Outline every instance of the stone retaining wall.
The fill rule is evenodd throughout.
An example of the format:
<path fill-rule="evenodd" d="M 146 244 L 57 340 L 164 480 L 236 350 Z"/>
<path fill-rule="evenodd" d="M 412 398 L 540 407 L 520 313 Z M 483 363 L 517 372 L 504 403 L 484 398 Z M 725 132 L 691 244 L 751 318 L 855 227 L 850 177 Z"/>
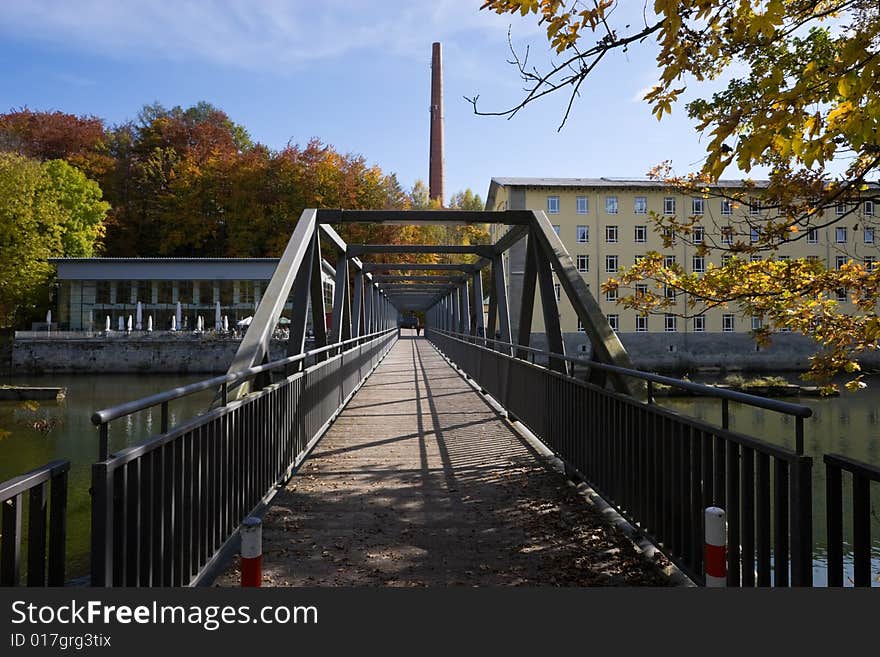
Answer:
<path fill-rule="evenodd" d="M 70 373 L 85 372 L 146 373 L 225 373 L 239 345 L 239 340 L 220 340 L 189 338 L 119 339 L 90 338 L 73 340 L 33 339 L 19 339 L 15 341 L 12 352 L 12 373 Z M 286 342 L 272 341 L 271 358 L 283 358 L 286 354 Z"/>

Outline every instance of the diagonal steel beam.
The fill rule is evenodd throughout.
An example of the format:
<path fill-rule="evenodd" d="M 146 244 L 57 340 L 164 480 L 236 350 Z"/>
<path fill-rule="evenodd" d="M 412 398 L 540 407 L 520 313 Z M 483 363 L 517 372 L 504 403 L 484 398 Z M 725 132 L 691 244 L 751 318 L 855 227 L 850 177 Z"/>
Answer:
<path fill-rule="evenodd" d="M 286 303 L 295 279 L 302 266 L 306 255 L 310 247 L 317 224 L 316 218 L 317 210 L 307 208 L 302 214 L 268 284 L 242 341 L 228 369 L 229 374 L 237 373 L 262 363 L 268 355 L 269 342 Z M 242 385 L 239 389 L 239 395 L 244 394 L 250 386 Z"/>

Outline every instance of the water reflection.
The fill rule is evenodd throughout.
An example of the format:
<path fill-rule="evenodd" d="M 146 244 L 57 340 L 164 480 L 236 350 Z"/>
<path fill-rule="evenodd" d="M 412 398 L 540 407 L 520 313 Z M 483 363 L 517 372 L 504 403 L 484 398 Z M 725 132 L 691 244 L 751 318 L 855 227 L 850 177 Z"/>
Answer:
<path fill-rule="evenodd" d="M 0 402 L 0 437 L 7 431 L 9 435 L 0 439 L 0 482 L 56 459 L 69 459 L 71 463 L 69 496 L 68 545 L 69 563 L 67 576 L 74 577 L 87 573 L 90 520 L 90 507 L 88 493 L 91 465 L 98 456 L 98 430 L 90 423 L 90 416 L 96 410 L 149 395 L 205 378 L 199 375 L 95 375 L 90 374 L 16 377 L 0 379 L 0 383 L 15 385 L 48 386 L 63 386 L 69 390 L 66 399 L 60 402 L 41 402 L 33 411 L 19 402 Z M 111 449 L 118 450 L 125 446 L 141 442 L 158 429 L 158 415 L 154 424 L 152 410 L 112 422 L 110 431 Z M 174 421 L 191 417 L 204 410 L 212 399 L 212 392 L 206 391 L 172 403 L 171 408 Z M 38 418 L 53 421 L 56 426 L 46 434 L 37 430 L 32 426 Z"/>
<path fill-rule="evenodd" d="M 815 560 L 814 579 L 817 584 L 825 584 L 826 539 L 825 512 L 825 471 L 822 456 L 827 453 L 838 453 L 880 467 L 880 432 L 877 425 L 880 406 L 880 376 L 866 377 L 867 389 L 854 393 L 842 391 L 840 397 L 792 399 L 810 407 L 814 413 L 805 424 L 805 453 L 813 458 L 814 528 Z M 795 447 L 795 423 L 791 417 L 774 412 L 730 403 L 730 427 L 739 432 L 791 449 Z M 663 405 L 682 413 L 704 417 L 707 421 L 720 425 L 721 419 L 720 401 L 701 398 L 659 399 Z M 875 576 L 873 585 L 880 586 L 875 574 L 880 574 L 880 484 L 872 486 L 872 532 Z M 844 506 L 844 537 L 851 537 L 851 507 Z M 848 477 L 844 477 L 844 490 L 848 497 L 850 489 Z M 847 563 L 848 572 L 851 576 L 851 564 Z"/>

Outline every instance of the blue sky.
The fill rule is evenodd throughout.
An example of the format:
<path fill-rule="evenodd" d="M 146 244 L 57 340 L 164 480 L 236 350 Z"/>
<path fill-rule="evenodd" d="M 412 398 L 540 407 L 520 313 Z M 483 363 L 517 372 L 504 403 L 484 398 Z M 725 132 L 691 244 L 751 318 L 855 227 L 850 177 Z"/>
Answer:
<path fill-rule="evenodd" d="M 135 118 L 141 105 L 158 101 L 169 107 L 208 100 L 247 128 L 254 139 L 276 148 L 317 137 L 344 152 L 359 153 L 389 172 L 396 172 L 404 187 L 427 178 L 431 42 L 443 42 L 444 54 L 447 195 L 468 186 L 485 198 L 491 176 L 641 176 L 664 159 L 672 159 L 678 174 L 695 169 L 703 156 L 703 146 L 681 106 L 659 124 L 639 96 L 656 80 L 652 43 L 608 59 L 586 85 L 566 128 L 557 133 L 566 98 L 554 96 L 530 107 L 512 120 L 476 116 L 463 97 L 479 94 L 482 109 L 501 109 L 521 98 L 521 81 L 509 63 L 508 28 L 517 46 L 532 43 L 531 63 L 541 67 L 551 61 L 546 41 L 536 21 L 478 11 L 482 0 L 250 0 L 154 0 L 146 3 L 129 0 L 18 0 L 0 5 L 0 111 L 23 107 L 98 115 L 112 124 Z M 640 21 L 641 3 L 623 3 Z"/>

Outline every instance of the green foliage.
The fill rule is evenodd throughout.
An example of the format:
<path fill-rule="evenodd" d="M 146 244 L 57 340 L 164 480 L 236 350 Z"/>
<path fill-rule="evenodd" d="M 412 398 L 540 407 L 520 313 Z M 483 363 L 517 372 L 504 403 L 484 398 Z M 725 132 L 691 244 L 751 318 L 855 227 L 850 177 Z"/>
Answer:
<path fill-rule="evenodd" d="M 0 153 L 0 327 L 11 326 L 34 310 L 36 290 L 46 285 L 51 269 L 46 258 L 62 254 L 63 213 L 57 202 L 57 196 L 51 188 L 50 180 L 39 162 L 25 157 L 8 153 Z"/>
<path fill-rule="evenodd" d="M 62 160 L 52 160 L 43 164 L 43 168 L 49 179 L 51 187 L 57 196 L 57 202 L 65 217 L 61 227 L 63 231 L 61 236 L 63 252 L 66 257 L 93 257 L 99 239 L 104 235 L 104 220 L 110 207 L 102 198 L 102 191 L 96 182 L 87 178 L 83 172 Z"/>

